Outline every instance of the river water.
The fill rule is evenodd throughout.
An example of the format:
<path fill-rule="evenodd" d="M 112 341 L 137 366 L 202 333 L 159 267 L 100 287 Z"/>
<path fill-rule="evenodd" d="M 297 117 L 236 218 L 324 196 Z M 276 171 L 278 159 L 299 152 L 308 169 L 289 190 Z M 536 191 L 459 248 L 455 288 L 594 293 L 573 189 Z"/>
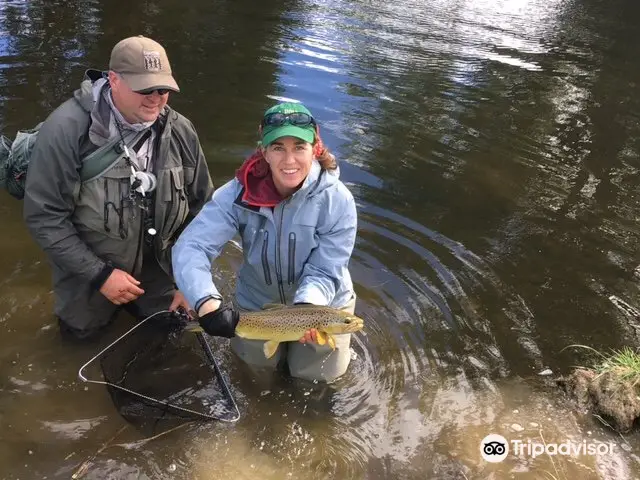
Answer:
<path fill-rule="evenodd" d="M 365 332 L 356 337 L 351 369 L 328 394 L 320 384 L 293 388 L 247 376 L 221 341 L 215 344 L 243 416 L 236 424 L 193 424 L 149 441 L 120 417 L 104 388 L 77 381 L 77 369 L 99 349 L 96 345 L 74 346 L 61 342 L 53 316 L 48 262 L 23 228 L 20 202 L 0 191 L 0 446 L 0 476 L 7 479 L 68 478 L 89 458 L 85 478 L 275 479 L 292 478 L 406 479 L 537 478 L 636 478 L 640 476 L 639 435 L 616 435 L 590 414 L 576 411 L 540 372 L 549 368 L 557 376 L 589 360 L 583 351 L 565 347 L 579 343 L 603 350 L 637 344 L 636 328 L 640 319 L 638 199 L 640 83 L 640 4 L 633 0 L 454 0 L 357 0 L 189 1 L 6 0 L 0 4 L 0 127 L 5 136 L 35 125 L 77 88 L 86 67 L 106 68 L 111 47 L 124 36 L 146 34 L 164 43 L 183 93 L 171 96 L 170 104 L 193 121 L 198 130 L 216 186 L 226 182 L 255 144 L 260 113 L 277 99 L 305 101 L 320 122 L 323 139 L 341 161 L 341 175 L 359 204 L 359 232 L 351 267 L 358 297 L 356 312 L 366 320 Z M 487 463 L 480 457 L 480 441 L 491 432 L 525 442 L 615 442 L 611 454 L 575 456 L 510 455 L 501 463 Z M 231 278 L 241 256 L 231 247 L 215 270 L 219 280 Z"/>

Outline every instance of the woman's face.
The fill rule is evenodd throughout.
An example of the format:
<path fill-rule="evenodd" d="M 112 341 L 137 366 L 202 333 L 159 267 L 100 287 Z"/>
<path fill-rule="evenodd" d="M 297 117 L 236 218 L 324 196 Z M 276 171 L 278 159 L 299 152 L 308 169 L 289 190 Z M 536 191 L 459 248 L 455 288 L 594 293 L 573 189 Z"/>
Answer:
<path fill-rule="evenodd" d="M 276 188 L 281 195 L 286 198 L 293 194 L 304 181 L 311 170 L 313 159 L 313 148 L 311 144 L 295 137 L 280 137 L 263 150 L 265 158 L 269 165 Z"/>

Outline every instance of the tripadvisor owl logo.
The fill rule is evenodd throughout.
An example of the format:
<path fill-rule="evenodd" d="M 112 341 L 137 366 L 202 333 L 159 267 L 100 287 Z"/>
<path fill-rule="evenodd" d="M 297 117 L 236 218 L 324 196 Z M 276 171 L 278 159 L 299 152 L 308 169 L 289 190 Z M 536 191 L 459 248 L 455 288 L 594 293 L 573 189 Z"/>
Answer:
<path fill-rule="evenodd" d="M 542 443 L 534 441 L 530 439 L 515 439 L 510 442 L 506 440 L 503 436 L 496 434 L 489 434 L 480 441 L 480 452 L 483 459 L 488 462 L 493 463 L 502 462 L 510 452 L 516 457 L 525 456 L 534 458 L 544 454 L 551 456 L 560 455 L 568 455 L 572 456 L 585 455 L 605 455 L 612 454 L 616 445 L 614 442 L 588 442 L 585 440 L 579 443 L 568 440 L 561 443 Z"/>
<path fill-rule="evenodd" d="M 497 463 L 503 461 L 507 456 L 509 452 L 509 445 L 507 440 L 503 436 L 496 434 L 489 434 L 481 441 L 480 446 L 481 455 L 485 461 L 492 463 Z"/>

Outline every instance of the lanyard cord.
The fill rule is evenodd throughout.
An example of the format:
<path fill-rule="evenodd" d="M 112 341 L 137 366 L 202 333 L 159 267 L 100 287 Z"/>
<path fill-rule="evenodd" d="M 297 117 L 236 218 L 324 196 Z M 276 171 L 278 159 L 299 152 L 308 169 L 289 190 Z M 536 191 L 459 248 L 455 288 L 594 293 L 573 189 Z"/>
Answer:
<path fill-rule="evenodd" d="M 125 152 L 125 157 L 127 162 L 130 167 L 138 171 L 142 171 L 147 172 L 150 161 L 149 153 L 151 148 L 151 140 L 152 136 L 151 131 L 152 127 L 150 127 L 147 133 L 143 136 L 143 142 L 139 144 L 137 151 L 134 146 L 134 151 L 137 159 L 137 152 L 141 147 L 144 142 L 144 138 L 146 137 L 147 147 L 144 168 L 142 169 L 134 162 L 132 160 L 124 138 L 122 126 L 111 103 L 108 98 L 105 98 L 106 101 L 113 114 L 113 119 L 121 139 L 123 151 Z M 109 95 L 106 91 L 103 95 Z"/>
<path fill-rule="evenodd" d="M 121 124 L 114 114 L 114 120 L 122 142 L 128 164 L 137 170 L 147 172 L 150 164 L 150 154 L 152 137 L 151 126 L 143 136 L 140 142 L 133 147 L 134 153 L 138 159 L 137 153 L 146 140 L 147 145 L 144 167 L 143 169 L 130 159 L 129 150 L 125 142 Z"/>

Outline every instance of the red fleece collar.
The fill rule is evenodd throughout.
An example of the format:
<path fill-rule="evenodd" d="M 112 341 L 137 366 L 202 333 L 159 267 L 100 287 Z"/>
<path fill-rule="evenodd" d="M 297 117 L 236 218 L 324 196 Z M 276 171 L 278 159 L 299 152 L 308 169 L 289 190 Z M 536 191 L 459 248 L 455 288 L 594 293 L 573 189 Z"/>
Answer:
<path fill-rule="evenodd" d="M 261 151 L 257 150 L 254 154 L 250 156 L 236 172 L 236 178 L 244 187 L 244 191 L 242 197 L 242 201 L 252 206 L 265 207 L 274 207 L 284 199 L 277 190 L 274 183 L 269 166 Z"/>
<path fill-rule="evenodd" d="M 263 207 L 274 207 L 284 199 L 277 190 L 274 184 L 270 168 L 260 148 L 258 148 L 243 164 L 236 172 L 236 178 L 244 188 L 244 192 L 242 196 L 242 201 L 252 206 Z M 319 158 L 326 149 L 320 137 L 319 127 L 316 125 L 316 140 L 313 150 L 314 157 Z"/>

